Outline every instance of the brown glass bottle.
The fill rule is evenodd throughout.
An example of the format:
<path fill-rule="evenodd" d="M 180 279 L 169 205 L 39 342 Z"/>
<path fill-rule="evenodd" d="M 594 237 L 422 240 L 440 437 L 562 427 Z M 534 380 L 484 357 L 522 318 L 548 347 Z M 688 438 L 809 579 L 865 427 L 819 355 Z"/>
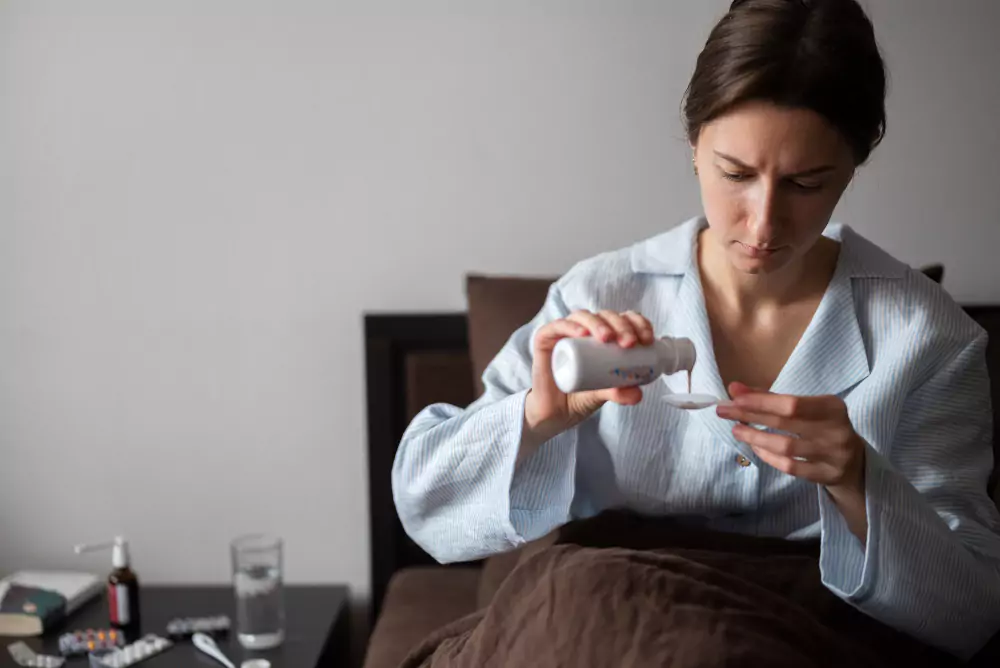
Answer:
<path fill-rule="evenodd" d="M 141 630 L 139 588 L 138 575 L 126 564 L 122 567 L 117 567 L 110 573 L 107 581 L 108 593 L 109 622 L 113 628 L 121 629 L 127 642 L 132 643 L 141 636 Z"/>
<path fill-rule="evenodd" d="M 127 642 L 131 643 L 140 638 L 141 626 L 140 617 L 139 582 L 137 574 L 130 568 L 130 562 L 128 541 L 123 536 L 116 536 L 113 541 L 103 543 L 75 545 L 74 549 L 77 554 L 112 548 L 112 570 L 107 579 L 107 596 L 109 616 L 109 624 L 114 628 L 121 630 Z"/>

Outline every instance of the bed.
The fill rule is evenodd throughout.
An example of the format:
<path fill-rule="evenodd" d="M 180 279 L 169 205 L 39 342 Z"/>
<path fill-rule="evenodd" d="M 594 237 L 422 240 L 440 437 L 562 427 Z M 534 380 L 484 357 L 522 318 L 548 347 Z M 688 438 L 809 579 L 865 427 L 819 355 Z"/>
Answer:
<path fill-rule="evenodd" d="M 501 583 L 524 557 L 555 541 L 551 535 L 514 553 L 495 556 L 480 562 L 440 566 L 405 534 L 393 505 L 389 473 L 401 435 L 413 416 L 428 404 L 441 401 L 464 407 L 482 391 L 478 375 L 515 329 L 535 315 L 544 300 L 551 279 L 471 275 L 465 280 L 469 311 L 448 313 L 394 313 L 366 314 L 364 320 L 366 357 L 371 551 L 372 632 L 365 658 L 365 668 L 395 668 L 410 652 L 436 630 L 483 609 L 492 601 Z M 965 309 L 992 334 L 988 355 L 992 378 L 1000 378 L 1000 305 L 968 305 Z M 994 413 L 1000 404 L 1000 382 L 992 386 Z M 1000 420 L 994 420 L 994 432 L 1000 432 Z M 1000 436 L 994 438 L 995 450 L 1000 444 Z M 986 649 L 993 655 L 995 642 Z M 994 473 L 990 489 L 996 488 Z"/>

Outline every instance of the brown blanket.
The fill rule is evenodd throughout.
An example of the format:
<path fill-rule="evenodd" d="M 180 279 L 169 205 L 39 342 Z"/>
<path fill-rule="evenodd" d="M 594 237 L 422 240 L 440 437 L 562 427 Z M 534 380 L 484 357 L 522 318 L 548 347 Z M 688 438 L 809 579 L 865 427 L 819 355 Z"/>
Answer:
<path fill-rule="evenodd" d="M 555 666 L 670 666 L 678 668 L 726 666 L 785 667 L 952 666 L 957 662 L 863 615 L 830 593 L 819 581 L 818 544 L 709 533 L 685 528 L 676 522 L 615 512 L 563 527 L 558 544 L 528 556 L 503 583 L 489 606 L 436 632 L 410 654 L 404 667 Z"/>

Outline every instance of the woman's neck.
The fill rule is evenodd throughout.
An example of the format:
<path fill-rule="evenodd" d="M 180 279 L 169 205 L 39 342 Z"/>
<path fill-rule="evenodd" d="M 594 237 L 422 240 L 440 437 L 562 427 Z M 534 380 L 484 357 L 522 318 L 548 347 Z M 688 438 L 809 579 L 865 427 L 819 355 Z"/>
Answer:
<path fill-rule="evenodd" d="M 776 271 L 768 273 L 751 274 L 737 270 L 725 255 L 725 250 L 711 237 L 712 229 L 705 229 L 700 233 L 697 246 L 698 260 L 703 290 L 718 304 L 730 312 L 748 316 L 763 311 L 772 311 L 825 292 L 835 268 L 840 247 L 836 241 L 823 237 L 803 256 Z"/>

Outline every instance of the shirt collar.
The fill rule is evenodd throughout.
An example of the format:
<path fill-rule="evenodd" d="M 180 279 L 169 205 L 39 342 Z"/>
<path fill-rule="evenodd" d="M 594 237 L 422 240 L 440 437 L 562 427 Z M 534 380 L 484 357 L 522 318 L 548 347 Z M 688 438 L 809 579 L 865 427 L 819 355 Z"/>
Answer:
<path fill-rule="evenodd" d="M 634 272 L 641 273 L 672 275 L 684 275 L 694 262 L 698 233 L 707 227 L 707 221 L 702 215 L 691 219 L 664 233 L 635 245 L 631 251 L 631 265 Z M 879 247 L 856 232 L 848 225 L 832 221 L 824 231 L 824 235 L 841 243 L 841 257 L 837 259 L 848 277 L 855 278 L 900 278 L 905 275 L 908 267 Z"/>

